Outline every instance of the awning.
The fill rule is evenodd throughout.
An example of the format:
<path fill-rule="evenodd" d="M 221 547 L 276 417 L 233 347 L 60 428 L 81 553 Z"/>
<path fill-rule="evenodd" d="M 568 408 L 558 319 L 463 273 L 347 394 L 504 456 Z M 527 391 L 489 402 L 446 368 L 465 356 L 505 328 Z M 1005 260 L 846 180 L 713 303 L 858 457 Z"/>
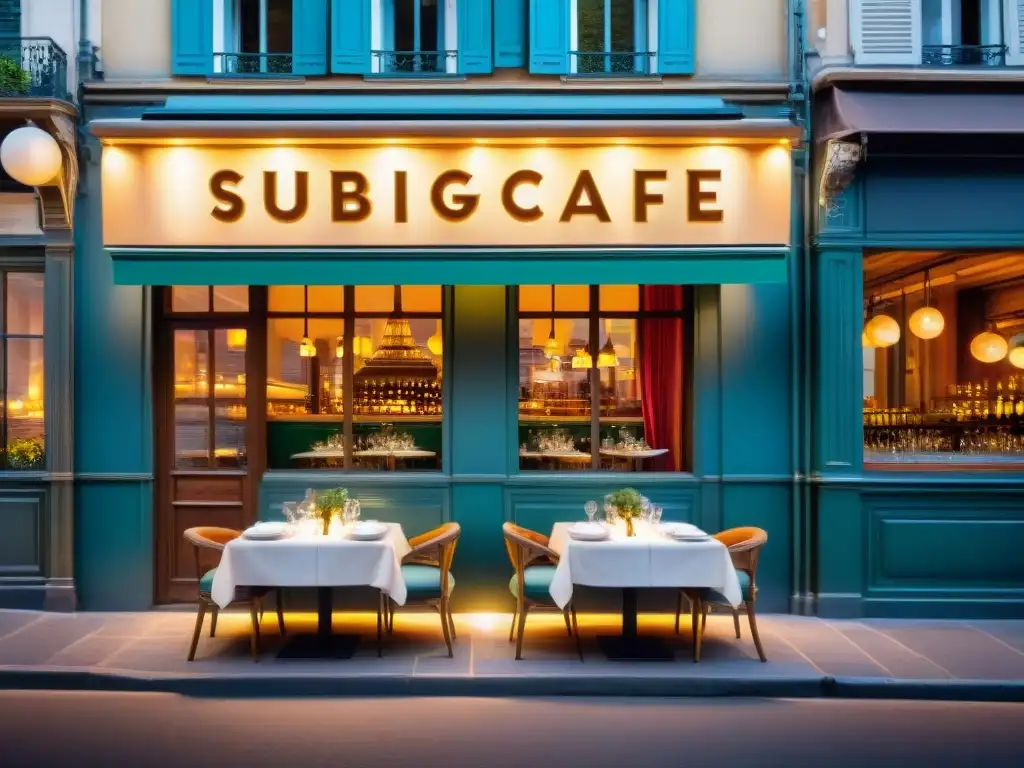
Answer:
<path fill-rule="evenodd" d="M 735 284 L 782 283 L 788 280 L 788 246 L 736 248 L 613 249 L 421 249 L 358 251 L 342 249 L 306 250 L 280 249 L 204 249 L 170 250 L 110 248 L 117 285 L 264 285 L 287 284 L 330 285 L 346 284 L 373 285 L 393 284 L 397 278 L 409 285 L 456 284 L 460 285 L 601 284 Z"/>
<path fill-rule="evenodd" d="M 859 134 L 1024 134 L 1024 94 L 988 93 L 937 93 L 855 90 L 833 87 L 816 95 L 814 133 L 817 143 Z"/>

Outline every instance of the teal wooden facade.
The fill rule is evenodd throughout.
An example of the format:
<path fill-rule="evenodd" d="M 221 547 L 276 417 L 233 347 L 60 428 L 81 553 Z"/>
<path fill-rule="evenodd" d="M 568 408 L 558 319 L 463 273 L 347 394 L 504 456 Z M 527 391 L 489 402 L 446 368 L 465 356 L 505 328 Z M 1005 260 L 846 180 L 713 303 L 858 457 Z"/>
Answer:
<path fill-rule="evenodd" d="M 868 249 L 947 250 L 1024 247 L 1024 165 L 1014 151 L 999 155 L 999 141 L 979 136 L 965 140 L 939 135 L 893 145 L 868 139 L 871 150 L 830 215 L 818 210 L 818 228 L 811 257 L 814 271 L 814 379 L 812 515 L 818 615 L 837 617 L 1019 617 L 1024 614 L 1024 563 L 1014 543 L 1024 530 L 1024 472 L 954 466 L 936 472 L 866 469 L 863 458 L 861 330 L 863 326 L 862 262 Z M 990 157 L 973 156 L 983 142 Z"/>

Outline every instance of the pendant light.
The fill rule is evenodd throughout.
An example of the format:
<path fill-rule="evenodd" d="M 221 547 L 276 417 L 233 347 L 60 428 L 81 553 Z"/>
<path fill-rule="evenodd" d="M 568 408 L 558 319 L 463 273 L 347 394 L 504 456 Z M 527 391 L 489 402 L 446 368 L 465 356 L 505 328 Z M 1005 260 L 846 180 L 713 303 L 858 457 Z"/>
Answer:
<path fill-rule="evenodd" d="M 930 275 L 926 269 L 924 277 L 924 287 L 925 305 L 914 312 L 909 319 L 909 330 L 917 337 L 924 340 L 934 339 L 940 335 L 944 329 L 944 318 L 942 314 L 937 308 L 930 306 Z"/>
<path fill-rule="evenodd" d="M 227 329 L 226 335 L 227 348 L 232 351 L 244 351 L 246 347 L 247 335 L 246 329 Z"/>
<path fill-rule="evenodd" d="M 554 316 L 555 308 L 555 287 L 552 283 L 551 290 L 551 302 L 552 314 L 550 332 L 544 347 L 544 353 L 547 358 L 553 358 L 559 353 L 559 346 L 555 336 L 555 320 Z"/>
<path fill-rule="evenodd" d="M 871 347 L 884 348 L 893 346 L 900 340 L 901 334 L 899 324 L 890 316 L 883 313 L 874 314 L 869 305 L 869 318 L 865 324 L 862 336 L 862 342 Z"/>
<path fill-rule="evenodd" d="M 303 336 L 299 350 L 300 357 L 312 358 L 316 356 L 316 349 L 308 335 L 308 286 L 304 286 L 304 299 Z"/>
<path fill-rule="evenodd" d="M 342 336 L 338 336 L 337 338 L 335 350 L 335 357 L 338 359 L 342 359 L 344 356 L 344 342 Z"/>
<path fill-rule="evenodd" d="M 606 341 L 606 342 L 599 351 L 597 365 L 598 368 L 613 368 L 618 366 L 618 359 L 610 337 Z"/>
<path fill-rule="evenodd" d="M 1024 332 L 1017 334 L 1010 339 L 1009 344 L 1010 349 L 1007 360 L 1013 366 L 1019 369 L 1024 369 Z"/>
<path fill-rule="evenodd" d="M 1009 345 L 1006 339 L 991 329 L 982 332 L 973 338 L 970 345 L 970 350 L 973 357 L 983 363 L 993 363 L 1001 361 L 1006 357 L 1009 350 Z"/>
<path fill-rule="evenodd" d="M 583 369 L 589 369 L 594 366 L 588 347 L 584 347 L 576 350 L 572 359 L 572 368 L 576 370 Z"/>

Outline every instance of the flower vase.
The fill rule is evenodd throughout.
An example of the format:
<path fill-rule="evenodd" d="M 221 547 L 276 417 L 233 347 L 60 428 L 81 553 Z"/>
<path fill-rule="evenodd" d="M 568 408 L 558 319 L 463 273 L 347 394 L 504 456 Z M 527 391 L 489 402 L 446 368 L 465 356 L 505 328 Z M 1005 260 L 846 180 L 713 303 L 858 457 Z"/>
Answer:
<path fill-rule="evenodd" d="M 635 535 L 634 524 L 632 516 L 624 518 L 627 537 L 634 537 Z"/>

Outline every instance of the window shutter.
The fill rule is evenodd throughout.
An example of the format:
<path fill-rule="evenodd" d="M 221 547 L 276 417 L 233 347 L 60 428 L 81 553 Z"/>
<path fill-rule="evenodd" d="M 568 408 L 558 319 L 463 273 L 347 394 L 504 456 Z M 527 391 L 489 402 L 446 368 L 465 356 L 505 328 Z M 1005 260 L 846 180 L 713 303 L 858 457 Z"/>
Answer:
<path fill-rule="evenodd" d="M 324 75 L 327 71 L 327 0 L 292 0 L 293 60 L 292 73 L 299 75 Z"/>
<path fill-rule="evenodd" d="M 458 69 L 459 73 L 479 74 L 492 72 L 492 23 L 491 0 L 458 0 L 456 4 L 458 39 Z"/>
<path fill-rule="evenodd" d="M 1010 66 L 1024 66 L 1024 0 L 1004 0 L 1004 30 L 1005 44 L 1007 48 L 1006 59 L 1006 64 Z"/>
<path fill-rule="evenodd" d="M 213 70 L 213 0 L 171 0 L 171 72 L 175 75 L 209 75 Z"/>
<path fill-rule="evenodd" d="M 494 9 L 494 67 L 522 68 L 526 63 L 526 21 L 527 15 L 526 0 L 495 0 Z"/>
<path fill-rule="evenodd" d="M 570 0 L 530 0 L 530 37 L 529 72 L 536 74 L 569 74 L 570 14 Z"/>
<path fill-rule="evenodd" d="M 853 0 L 851 7 L 851 38 L 853 46 L 855 63 L 865 65 L 919 65 L 921 61 L 921 0 Z"/>
<path fill-rule="evenodd" d="M 659 0 L 657 11 L 658 40 L 657 57 L 657 74 L 688 75 L 693 74 L 695 70 L 695 0 Z"/>
<path fill-rule="evenodd" d="M 371 0 L 331 0 L 331 72 L 338 74 L 356 74 L 365 75 L 371 73 Z"/>

